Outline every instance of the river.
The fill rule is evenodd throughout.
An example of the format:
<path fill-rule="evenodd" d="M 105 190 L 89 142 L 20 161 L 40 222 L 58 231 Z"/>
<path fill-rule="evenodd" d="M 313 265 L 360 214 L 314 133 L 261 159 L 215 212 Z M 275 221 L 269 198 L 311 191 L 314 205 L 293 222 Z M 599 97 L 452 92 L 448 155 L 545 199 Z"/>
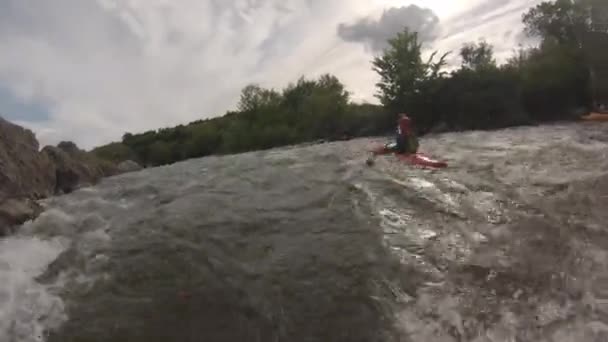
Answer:
<path fill-rule="evenodd" d="M 608 341 L 608 125 L 560 124 L 488 132 L 450 133 L 422 138 L 421 151 L 446 158 L 451 166 L 439 171 L 416 169 L 388 157 L 378 157 L 374 166 L 366 166 L 367 150 L 384 140 L 378 138 L 287 148 L 230 156 L 202 158 L 106 179 L 98 185 L 44 201 L 45 212 L 14 235 L 0 241 L 0 342 L 197 341 Z"/>

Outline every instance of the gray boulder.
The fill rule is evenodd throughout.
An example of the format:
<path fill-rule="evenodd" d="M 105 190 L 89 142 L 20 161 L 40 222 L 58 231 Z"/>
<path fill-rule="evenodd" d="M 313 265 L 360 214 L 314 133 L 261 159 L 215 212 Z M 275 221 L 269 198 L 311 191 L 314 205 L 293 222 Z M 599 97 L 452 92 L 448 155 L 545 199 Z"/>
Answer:
<path fill-rule="evenodd" d="M 43 147 L 42 154 L 46 155 L 51 162 L 55 173 L 55 193 L 59 194 L 72 192 L 78 188 L 95 184 L 104 177 L 114 175 L 118 173 L 117 168 L 110 163 L 101 160 L 88 153 L 80 150 L 74 144 L 74 147 L 66 148 L 63 146 L 56 147 L 52 146 Z"/>
<path fill-rule="evenodd" d="M 1 118 L 0 119 L 0 202 L 6 199 L 23 197 L 30 198 L 42 198 L 52 195 L 54 191 L 55 179 L 55 173 L 51 162 L 46 155 L 39 153 L 39 144 L 33 132 L 29 130 L 11 123 Z"/>

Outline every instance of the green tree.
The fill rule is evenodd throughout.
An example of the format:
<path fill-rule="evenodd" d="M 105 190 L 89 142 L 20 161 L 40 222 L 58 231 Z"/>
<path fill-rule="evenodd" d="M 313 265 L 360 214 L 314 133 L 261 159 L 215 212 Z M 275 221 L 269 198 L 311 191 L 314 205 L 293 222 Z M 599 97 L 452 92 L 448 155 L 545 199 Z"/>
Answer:
<path fill-rule="evenodd" d="M 261 88 L 258 84 L 252 84 L 247 86 L 243 89 L 241 93 L 239 102 L 237 106 L 238 110 L 242 112 L 250 111 L 254 111 L 269 107 L 275 105 L 277 105 L 280 100 L 280 95 L 275 91 Z"/>
<path fill-rule="evenodd" d="M 523 15 L 523 22 L 528 35 L 540 38 L 545 43 L 556 43 L 562 45 L 568 45 L 580 47 L 582 43 L 582 36 L 589 28 L 589 15 L 585 8 L 580 2 L 571 0 L 557 0 L 555 1 L 545 1 L 532 8 Z"/>
<path fill-rule="evenodd" d="M 493 47 L 485 41 L 482 41 L 478 43 L 468 43 L 463 46 L 460 50 L 460 55 L 462 59 L 462 67 L 475 70 L 485 69 L 493 67 L 496 67 L 496 61 L 494 58 L 494 54 Z"/>
<path fill-rule="evenodd" d="M 415 104 L 421 102 L 416 100 L 423 90 L 423 83 L 441 77 L 441 70 L 445 63 L 446 53 L 435 62 L 436 52 L 425 62 L 421 57 L 422 45 L 419 41 L 417 33 L 405 29 L 388 41 L 389 47 L 383 51 L 382 55 L 373 59 L 373 70 L 379 74 L 381 80 L 376 85 L 379 90 L 377 96 L 383 105 L 392 111 L 405 111 L 416 110 Z"/>
<path fill-rule="evenodd" d="M 92 150 L 92 153 L 96 155 L 97 157 L 117 163 L 127 160 L 131 160 L 138 161 L 138 156 L 126 145 L 120 142 L 115 142 L 102 146 L 98 147 Z"/>
<path fill-rule="evenodd" d="M 190 139 L 185 144 L 185 152 L 186 158 L 194 158 L 208 156 L 218 151 L 221 144 L 221 133 L 215 125 L 208 122 L 196 124 L 190 128 L 191 132 Z"/>
<path fill-rule="evenodd" d="M 580 52 L 567 46 L 553 45 L 545 45 L 544 47 L 531 50 L 527 59 L 520 70 L 523 90 L 523 103 L 531 117 L 539 121 L 572 118 L 572 113 L 578 108 L 589 106 L 591 101 L 590 78 L 587 67 Z"/>
<path fill-rule="evenodd" d="M 161 165 L 168 164 L 174 161 L 172 148 L 170 144 L 166 142 L 161 140 L 157 140 L 152 143 L 148 146 L 148 150 L 146 163 L 156 166 Z"/>

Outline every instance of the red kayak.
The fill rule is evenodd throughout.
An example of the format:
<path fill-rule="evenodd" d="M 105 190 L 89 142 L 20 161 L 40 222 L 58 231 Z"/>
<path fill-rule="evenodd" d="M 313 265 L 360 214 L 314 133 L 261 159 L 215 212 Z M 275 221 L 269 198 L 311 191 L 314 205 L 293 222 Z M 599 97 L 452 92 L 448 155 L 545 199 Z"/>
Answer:
<path fill-rule="evenodd" d="M 403 154 L 397 153 L 386 145 L 382 145 L 372 150 L 373 155 L 380 155 L 395 154 L 400 160 L 416 165 L 429 168 L 444 168 L 448 166 L 446 162 L 437 160 L 430 157 L 422 153 L 408 154 Z"/>

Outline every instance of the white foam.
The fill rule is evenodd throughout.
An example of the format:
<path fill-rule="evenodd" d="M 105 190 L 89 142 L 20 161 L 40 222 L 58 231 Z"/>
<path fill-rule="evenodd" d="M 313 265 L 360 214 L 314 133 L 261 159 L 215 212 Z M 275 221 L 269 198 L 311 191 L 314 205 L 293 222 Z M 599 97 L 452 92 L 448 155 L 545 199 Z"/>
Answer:
<path fill-rule="evenodd" d="M 421 178 L 420 178 L 413 177 L 409 179 L 416 188 L 425 189 L 435 189 L 436 187 L 436 185 L 431 182 Z"/>
<path fill-rule="evenodd" d="M 74 217 L 59 209 L 51 208 L 43 212 L 35 220 L 26 222 L 19 230 L 22 234 L 34 234 L 43 233 L 44 235 L 53 234 L 70 235 L 71 233 L 72 227 L 75 222 Z"/>
<path fill-rule="evenodd" d="M 66 247 L 58 240 L 45 240 L 29 237 L 12 237 L 0 240 L 0 341 L 32 342 L 44 341 L 44 331 L 58 326 L 66 319 L 63 302 L 58 296 L 50 293 L 48 287 L 39 283 L 35 280 L 46 268 Z"/>

